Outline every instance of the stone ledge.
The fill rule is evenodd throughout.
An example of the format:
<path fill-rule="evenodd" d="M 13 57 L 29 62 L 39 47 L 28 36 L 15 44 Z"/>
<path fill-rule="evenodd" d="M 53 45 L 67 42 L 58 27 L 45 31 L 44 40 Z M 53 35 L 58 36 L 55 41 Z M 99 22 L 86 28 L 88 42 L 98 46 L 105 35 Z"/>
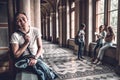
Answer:
<path fill-rule="evenodd" d="M 14 80 L 38 80 L 38 78 L 36 74 L 26 71 L 23 71 L 16 74 L 16 79 Z"/>

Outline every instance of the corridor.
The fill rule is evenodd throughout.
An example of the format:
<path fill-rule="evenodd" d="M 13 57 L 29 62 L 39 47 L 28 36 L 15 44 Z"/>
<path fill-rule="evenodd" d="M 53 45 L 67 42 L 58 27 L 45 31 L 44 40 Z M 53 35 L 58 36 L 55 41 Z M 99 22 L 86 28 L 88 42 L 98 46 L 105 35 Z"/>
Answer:
<path fill-rule="evenodd" d="M 58 46 L 60 45 L 53 44 L 50 42 L 43 40 L 43 44 L 44 54 L 43 53 L 44 58 L 43 60 L 53 69 L 58 73 L 61 78 L 61 80 L 120 80 L 120 76 L 119 78 L 114 72 L 114 67 L 111 66 L 106 64 L 101 65 L 97 66 L 99 65 L 94 65 L 90 63 L 90 59 L 89 57 L 85 57 L 85 60 L 81 61 L 76 59 L 77 58 L 76 55 L 73 54 L 73 50 L 71 50 L 67 48 L 63 48 Z"/>

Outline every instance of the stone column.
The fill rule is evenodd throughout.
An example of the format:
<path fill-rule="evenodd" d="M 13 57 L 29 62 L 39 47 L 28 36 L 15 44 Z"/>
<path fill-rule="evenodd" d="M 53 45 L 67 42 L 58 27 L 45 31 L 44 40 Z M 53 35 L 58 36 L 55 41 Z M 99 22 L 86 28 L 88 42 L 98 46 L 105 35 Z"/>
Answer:
<path fill-rule="evenodd" d="M 29 14 L 31 14 L 30 1 L 31 0 L 19 0 L 17 1 L 18 7 L 18 11 L 21 12 L 25 12 L 28 18 L 30 25 L 31 23 L 31 15 Z"/>
<path fill-rule="evenodd" d="M 35 18 L 34 14 L 35 16 L 34 12 L 35 14 L 34 10 L 34 7 L 35 3 L 34 5 L 34 0 L 30 0 L 30 6 L 31 14 L 30 12 L 31 16 L 31 26 L 34 27 L 35 27 L 35 23 L 34 16 Z"/>
<path fill-rule="evenodd" d="M 8 5 L 7 13 L 8 11 L 8 24 L 9 36 L 9 40 L 10 42 L 10 38 L 15 29 L 14 23 L 14 19 L 15 7 L 15 3 L 13 1 L 15 0 L 7 0 L 7 5 L 8 3 L 7 7 Z M 11 80 L 13 80 L 15 75 L 14 71 L 14 67 L 13 62 L 9 56 L 9 73 L 11 77 Z M 12 52 L 9 46 L 10 51 L 8 52 L 11 53 Z M 12 73 L 12 74 L 11 75 L 11 73 Z"/>
<path fill-rule="evenodd" d="M 56 43 L 56 36 L 57 38 L 56 29 L 56 12 L 54 10 L 51 14 L 52 24 L 52 42 L 55 43 Z"/>
<path fill-rule="evenodd" d="M 117 57 L 116 55 L 117 59 L 118 61 L 119 59 L 119 66 L 120 64 L 120 36 L 119 38 L 120 34 L 120 0 L 119 1 L 118 7 L 119 5 L 118 10 L 118 21 L 117 34 Z"/>
<path fill-rule="evenodd" d="M 13 4 L 13 0 L 8 0 L 8 25 L 9 35 L 9 39 L 10 39 L 11 35 L 13 32 L 15 28 L 14 25 L 14 11 L 15 13 L 13 5 L 16 5 L 14 4 Z"/>
<path fill-rule="evenodd" d="M 59 44 L 61 47 L 63 43 L 62 42 L 63 35 L 62 30 L 62 6 L 59 6 Z"/>
<path fill-rule="evenodd" d="M 59 12 L 60 24 L 59 23 L 60 27 L 59 39 L 60 41 L 59 42 L 60 46 L 65 47 L 67 46 L 67 25 L 66 12 L 66 6 L 60 6 L 59 8 Z"/>
<path fill-rule="evenodd" d="M 42 38 L 44 37 L 43 33 L 44 35 L 43 30 L 44 22 L 43 21 L 43 17 L 41 20 L 41 30 Z"/>
<path fill-rule="evenodd" d="M 104 17 L 105 21 L 104 19 L 104 23 L 107 27 L 109 20 L 108 22 L 109 18 L 108 15 L 108 11 L 109 7 L 108 6 L 109 2 L 108 4 L 109 0 L 105 0 L 105 5 L 106 3 L 104 13 L 105 13 Z M 106 29 L 108 28 L 106 27 L 105 27 Z"/>
<path fill-rule="evenodd" d="M 46 16 L 46 23 L 47 33 L 46 31 L 47 38 L 46 38 L 49 42 L 50 38 L 50 16 Z"/>
<path fill-rule="evenodd" d="M 43 21 L 43 27 L 42 25 L 43 29 L 43 39 L 46 39 L 46 19 L 44 17 L 42 21 Z"/>
<path fill-rule="evenodd" d="M 115 70 L 115 71 L 119 76 L 120 74 L 120 36 L 119 38 L 120 34 L 120 0 L 118 0 L 118 21 L 117 34 L 117 52 L 116 50 L 117 54 L 116 52 L 116 58 L 118 61 L 118 65 Z"/>
<path fill-rule="evenodd" d="M 80 21 L 79 23 L 80 19 L 80 0 L 75 0 L 75 33 L 76 35 L 79 29 L 80 23 Z"/>
<path fill-rule="evenodd" d="M 41 32 L 41 20 L 40 7 L 40 0 L 34 0 L 34 26 L 40 29 Z"/>

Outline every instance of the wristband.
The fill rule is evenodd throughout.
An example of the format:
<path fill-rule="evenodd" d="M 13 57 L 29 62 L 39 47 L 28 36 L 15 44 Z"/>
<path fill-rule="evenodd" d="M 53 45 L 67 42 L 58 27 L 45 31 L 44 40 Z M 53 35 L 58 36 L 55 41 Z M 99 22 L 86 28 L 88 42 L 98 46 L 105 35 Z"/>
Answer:
<path fill-rule="evenodd" d="M 37 60 L 37 57 L 35 57 L 33 58 Z"/>

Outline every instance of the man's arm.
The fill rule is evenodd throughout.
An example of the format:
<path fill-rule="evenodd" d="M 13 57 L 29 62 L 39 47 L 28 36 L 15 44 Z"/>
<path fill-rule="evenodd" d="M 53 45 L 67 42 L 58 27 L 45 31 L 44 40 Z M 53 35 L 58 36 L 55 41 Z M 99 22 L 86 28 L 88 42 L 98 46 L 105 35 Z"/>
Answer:
<path fill-rule="evenodd" d="M 37 52 L 35 56 L 35 57 L 37 60 L 42 53 L 42 40 L 40 36 L 38 39 L 37 37 L 37 44 L 38 48 Z"/>
<path fill-rule="evenodd" d="M 37 62 L 37 60 L 42 53 L 42 42 L 41 37 L 38 37 L 37 40 L 37 44 L 38 48 L 37 52 L 35 56 L 35 59 L 31 58 L 29 64 L 29 66 L 32 66 L 36 64 Z"/>
<path fill-rule="evenodd" d="M 19 48 L 19 44 L 15 43 L 10 44 L 12 45 L 12 47 L 11 45 L 13 53 L 16 58 L 20 57 L 26 49 L 27 48 L 29 44 L 30 39 L 31 38 L 27 35 L 24 36 L 25 41 L 23 45 L 20 47 Z"/>
<path fill-rule="evenodd" d="M 18 44 L 14 43 L 12 43 L 12 49 L 13 53 L 16 58 L 20 57 L 26 49 L 28 45 L 28 43 L 24 43 L 21 48 L 20 48 Z"/>

